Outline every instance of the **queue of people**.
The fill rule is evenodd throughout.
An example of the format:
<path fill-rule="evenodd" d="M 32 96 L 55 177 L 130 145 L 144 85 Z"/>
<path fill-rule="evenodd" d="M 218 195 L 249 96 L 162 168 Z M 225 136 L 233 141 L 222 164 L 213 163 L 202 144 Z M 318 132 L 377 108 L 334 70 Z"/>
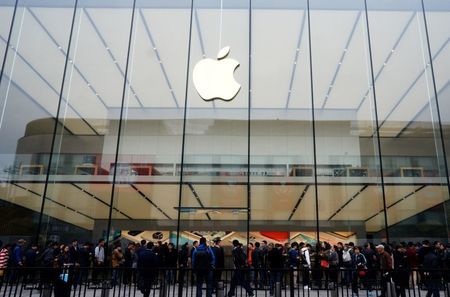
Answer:
<path fill-rule="evenodd" d="M 314 244 L 293 242 L 284 244 L 272 243 L 265 241 L 248 243 L 246 247 L 237 240 L 233 240 L 231 253 L 232 267 L 226 267 L 225 263 L 226 253 L 221 244 L 221 238 L 216 238 L 210 243 L 203 237 L 190 246 L 186 241 L 178 250 L 173 243 L 151 242 L 129 242 L 123 250 L 120 243 L 113 246 L 107 256 L 105 240 L 100 239 L 95 245 L 87 242 L 81 245 L 75 239 L 68 245 L 50 241 L 41 251 L 36 244 L 27 245 L 25 240 L 19 240 L 13 244 L 0 245 L 0 286 L 5 281 L 13 282 L 20 277 L 24 281 L 36 279 L 39 269 L 49 269 L 50 273 L 39 273 L 40 282 L 54 285 L 56 296 L 69 296 L 71 289 L 89 281 L 94 282 L 104 280 L 106 275 L 110 275 L 111 285 L 136 283 L 144 297 L 148 297 L 153 284 L 162 276 L 167 284 L 178 284 L 178 296 L 182 295 L 183 289 L 190 281 L 197 288 L 195 296 L 202 297 L 202 288 L 206 283 L 206 296 L 208 297 L 221 288 L 225 279 L 230 281 L 227 293 L 228 297 L 234 296 L 237 287 L 241 286 L 249 296 L 253 296 L 256 289 L 268 289 L 273 296 L 277 282 L 293 292 L 294 288 L 309 290 L 313 287 L 320 289 L 330 289 L 326 286 L 345 286 L 350 287 L 354 297 L 358 296 L 360 288 L 364 287 L 368 292 L 368 296 L 373 296 L 377 292 L 379 297 L 387 297 L 387 291 L 393 287 L 398 297 L 406 297 L 406 289 L 419 285 L 427 289 L 427 297 L 438 297 L 441 283 L 450 283 L 450 246 L 439 242 L 430 243 L 426 240 L 420 243 L 379 244 L 375 246 L 369 242 L 359 247 L 351 242 L 332 245 L 326 242 Z M 222 277 L 226 268 L 234 268 L 230 277 Z"/>

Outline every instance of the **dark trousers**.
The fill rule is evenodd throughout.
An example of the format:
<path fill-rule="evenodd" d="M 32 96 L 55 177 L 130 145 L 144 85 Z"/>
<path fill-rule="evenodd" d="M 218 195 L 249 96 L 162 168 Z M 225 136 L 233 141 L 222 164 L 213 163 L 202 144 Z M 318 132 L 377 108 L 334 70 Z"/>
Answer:
<path fill-rule="evenodd" d="M 426 297 L 431 297 L 431 296 L 435 297 L 439 297 L 440 279 L 432 279 L 425 281 L 427 288 L 427 292 Z"/>
<path fill-rule="evenodd" d="M 222 282 L 222 269 L 215 269 L 213 273 L 213 289 L 216 290 L 218 289 L 218 284 L 221 280 Z"/>
<path fill-rule="evenodd" d="M 302 272 L 302 278 L 303 286 L 309 286 L 310 284 L 310 271 L 308 267 L 303 267 Z"/>
<path fill-rule="evenodd" d="M 253 291 L 250 286 L 248 282 L 245 278 L 245 272 L 241 269 L 236 269 L 232 277 L 230 287 L 228 294 L 229 297 L 234 296 L 237 285 L 241 285 L 246 290 L 247 294 L 251 296 L 253 295 Z"/>
<path fill-rule="evenodd" d="M 213 274 L 212 270 L 199 270 L 197 271 L 196 272 L 196 289 L 197 287 L 196 293 L 196 297 L 201 297 L 202 295 L 202 287 L 204 282 L 205 282 L 207 287 L 206 292 L 206 297 L 211 297 L 212 295 L 212 288 Z"/>
<path fill-rule="evenodd" d="M 274 290 L 277 282 L 281 282 L 281 278 L 282 272 L 280 271 L 272 271 L 271 269 L 270 274 L 270 294 L 272 295 L 274 294 Z"/>

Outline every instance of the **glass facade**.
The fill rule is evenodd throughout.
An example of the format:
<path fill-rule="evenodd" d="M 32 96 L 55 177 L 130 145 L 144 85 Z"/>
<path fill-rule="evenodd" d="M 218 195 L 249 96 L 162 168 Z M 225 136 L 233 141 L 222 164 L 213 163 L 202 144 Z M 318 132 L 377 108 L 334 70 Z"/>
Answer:
<path fill-rule="evenodd" d="M 198 239 L 202 234 L 210 239 L 220 235 L 228 245 L 234 238 L 246 243 L 265 239 L 283 243 L 291 240 L 312 242 L 323 241 L 385 241 L 450 240 L 449 168 L 450 160 L 450 2 L 443 0 L 276 0 L 113 0 L 109 1 L 89 0 L 0 0 L 0 240 L 10 242 L 21 238 L 42 243 L 48 240 L 69 241 L 75 238 L 81 241 L 160 240 L 181 243 Z M 215 58 L 225 46 L 231 47 L 228 57 L 240 62 L 233 75 L 241 87 L 233 100 L 202 100 L 193 82 L 193 68 L 204 58 Z"/>

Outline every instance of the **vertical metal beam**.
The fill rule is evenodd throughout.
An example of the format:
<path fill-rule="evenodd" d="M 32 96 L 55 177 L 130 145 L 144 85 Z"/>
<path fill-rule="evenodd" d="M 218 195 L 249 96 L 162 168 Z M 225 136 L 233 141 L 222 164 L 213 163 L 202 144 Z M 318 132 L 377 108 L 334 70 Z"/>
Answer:
<path fill-rule="evenodd" d="M 444 165 L 447 184 L 448 193 L 450 196 L 450 184 L 449 169 L 446 161 L 447 159 L 444 137 L 443 136 L 443 131 L 441 118 L 439 104 L 438 94 L 436 85 L 434 67 L 433 58 L 431 52 L 431 48 L 430 44 L 428 27 L 426 15 L 425 10 L 424 0 L 421 0 L 422 10 L 425 29 L 427 44 L 428 55 L 429 61 L 431 67 L 431 71 L 433 87 L 435 101 L 436 105 L 438 120 L 438 124 L 442 149 L 444 160 Z M 446 213 L 446 209 L 444 204 L 444 214 L 446 217 L 447 231 L 449 231 L 448 220 L 448 214 Z M 431 109 L 431 104 L 430 107 Z"/>
<path fill-rule="evenodd" d="M 10 24 L 10 30 L 9 28 L 8 38 L 6 43 L 5 52 L 3 59 L 2 64 L 0 71 L 0 86 L 2 81 L 4 70 L 4 68 L 6 64 L 7 56 L 9 50 L 11 38 L 12 33 L 15 21 L 16 14 L 18 2 L 18 0 L 16 0 L 15 3 L 13 13 Z M 6 105 L 6 100 L 5 103 Z"/>
<path fill-rule="evenodd" d="M 316 142 L 316 138 L 315 115 L 314 92 L 313 71 L 312 48 L 311 28 L 310 11 L 310 0 L 307 0 L 308 39 L 309 45 L 310 75 L 310 81 L 311 103 L 312 129 L 313 145 L 314 176 L 315 198 L 315 203 L 316 225 L 316 239 L 318 243 L 320 238 L 319 216 L 318 197 L 318 189 L 317 166 L 317 155 Z"/>
<path fill-rule="evenodd" d="M 115 188 L 117 177 L 117 165 L 119 156 L 122 125 L 122 122 L 124 110 L 124 105 L 125 99 L 128 80 L 127 81 L 128 74 L 130 57 L 131 47 L 131 42 L 132 42 L 135 17 L 135 12 L 136 0 L 133 1 L 131 16 L 129 36 L 127 52 L 126 63 L 124 75 L 124 80 L 123 85 L 121 105 L 119 118 L 119 122 L 115 154 L 114 166 L 113 171 L 112 185 L 111 190 L 110 205 L 107 228 L 106 233 L 105 258 L 107 260 L 108 253 L 108 249 L 109 241 L 111 226 L 111 218 L 112 216 Z"/>
<path fill-rule="evenodd" d="M 375 83 L 375 79 L 373 65 L 372 50 L 370 34 L 367 3 L 367 0 L 364 0 L 364 4 L 366 24 L 367 35 L 369 55 L 370 66 L 370 70 L 372 90 L 374 98 L 374 107 L 376 130 L 376 136 L 378 151 L 381 181 L 382 192 L 383 204 L 384 216 L 386 235 L 386 240 L 389 244 L 389 237 L 387 215 L 386 199 L 384 181 L 384 176 L 382 158 L 381 146 L 381 142 L 379 132 L 380 127 L 379 126 L 379 122 L 377 104 Z"/>
<path fill-rule="evenodd" d="M 252 0 L 249 0 L 248 5 L 249 5 L 248 10 L 248 25 L 249 23 L 248 32 L 248 61 L 249 65 L 248 72 L 248 108 L 247 131 L 247 192 L 247 231 L 246 235 L 247 239 L 247 248 L 249 243 L 250 233 L 251 207 L 251 183 L 250 176 L 251 162 L 250 158 L 251 154 L 251 122 L 252 90 L 251 80 L 252 50 L 252 41 L 251 43 L 252 35 Z"/>
<path fill-rule="evenodd" d="M 184 162 L 184 155 L 186 136 L 185 138 L 186 129 L 187 103 L 188 93 L 189 87 L 190 59 L 192 40 L 192 34 L 193 12 L 194 0 L 191 0 L 190 13 L 188 44 L 187 61 L 185 91 L 183 121 L 181 150 L 180 177 L 179 190 L 179 194 L 177 221 L 177 233 L 176 246 L 179 250 L 180 226 L 180 222 L 182 194 L 183 184 Z"/>

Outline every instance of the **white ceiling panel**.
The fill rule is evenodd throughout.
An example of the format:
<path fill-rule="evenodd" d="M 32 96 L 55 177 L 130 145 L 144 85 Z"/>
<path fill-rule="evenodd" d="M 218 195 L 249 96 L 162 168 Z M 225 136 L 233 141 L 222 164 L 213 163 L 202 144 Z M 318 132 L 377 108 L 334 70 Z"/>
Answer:
<path fill-rule="evenodd" d="M 377 100 L 378 113 L 380 121 L 384 120 L 397 103 L 408 90 L 426 66 L 424 61 L 426 53 L 422 52 L 425 48 L 419 32 L 419 25 L 421 25 L 419 15 L 416 15 L 401 41 L 395 50 L 392 57 L 388 62 L 379 78 L 376 82 Z M 372 47 L 374 52 L 379 51 L 378 45 L 374 40 Z M 380 49 L 384 51 L 383 46 Z M 423 76 L 419 79 L 425 79 Z"/>
<path fill-rule="evenodd" d="M 347 41 L 350 35 L 359 11 L 332 11 L 322 10 L 314 11 L 310 11 L 311 21 L 311 42 L 313 65 L 314 93 L 315 99 L 315 108 L 321 108 L 331 83 L 342 54 L 344 53 Z"/>
<path fill-rule="evenodd" d="M 134 90 L 139 97 L 143 105 L 147 107 L 165 108 L 176 107 L 176 104 L 171 94 L 171 91 L 164 77 L 161 67 L 165 67 L 165 60 L 158 60 L 157 52 L 162 51 L 156 47 L 153 47 L 148 34 L 152 34 L 153 25 L 151 23 L 151 19 L 143 19 L 139 13 L 136 18 L 136 25 L 134 33 L 131 54 L 129 75 L 129 79 Z M 147 27 L 150 33 L 147 33 Z"/>
<path fill-rule="evenodd" d="M 285 108 L 286 106 L 290 82 L 293 70 L 297 49 L 297 44 L 300 34 L 307 34 L 307 26 L 303 19 L 305 15 L 303 10 L 256 10 L 252 15 L 252 68 L 251 72 L 252 78 L 252 107 L 259 108 Z"/>
<path fill-rule="evenodd" d="M 327 102 L 326 100 L 325 108 L 336 109 L 342 108 L 347 109 L 351 108 L 356 109 L 359 105 L 367 90 L 371 83 L 370 68 L 368 57 L 367 37 L 365 17 L 362 13 L 356 24 L 355 29 L 346 53 L 338 72 L 329 96 Z"/>
<path fill-rule="evenodd" d="M 142 9 L 138 11 L 144 15 L 152 35 L 159 54 L 163 63 L 168 79 L 173 90 L 179 106 L 184 106 L 184 102 L 186 85 L 187 61 L 188 57 L 189 33 L 190 9 Z M 161 70 L 155 71 L 159 74 L 162 75 Z M 169 98 L 163 98 L 165 103 Z M 157 87 L 164 88 L 164 84 Z"/>

